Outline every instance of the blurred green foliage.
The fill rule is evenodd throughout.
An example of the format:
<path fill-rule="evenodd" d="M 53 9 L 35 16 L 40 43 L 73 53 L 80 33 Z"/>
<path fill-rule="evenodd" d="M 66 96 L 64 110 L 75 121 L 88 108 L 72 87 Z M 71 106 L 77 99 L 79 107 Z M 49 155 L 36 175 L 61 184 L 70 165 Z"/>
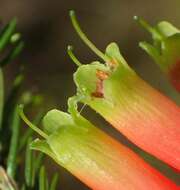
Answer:
<path fill-rule="evenodd" d="M 0 36 L 0 54 L 5 53 L 4 57 L 0 60 L 0 189 L 5 190 L 28 189 L 55 190 L 57 185 L 58 179 L 57 173 L 55 174 L 49 187 L 48 177 L 45 175 L 46 171 L 45 167 L 43 165 L 43 154 L 36 154 L 30 149 L 29 145 L 33 139 L 33 132 L 31 129 L 23 130 L 21 127 L 22 125 L 18 111 L 18 104 L 23 103 L 28 111 L 32 107 L 37 107 L 42 104 L 42 97 L 39 95 L 33 95 L 31 91 L 20 93 L 20 89 L 24 80 L 24 73 L 19 64 L 19 71 L 11 85 L 10 91 L 8 95 L 6 95 L 5 91 L 3 71 L 2 71 L 6 65 L 10 63 L 17 57 L 24 47 L 24 43 L 21 39 L 21 35 L 18 33 L 16 33 L 16 19 L 12 19 L 1 31 Z M 37 124 L 40 122 L 43 112 L 41 110 L 36 116 L 33 122 Z M 9 48 L 6 46 L 10 46 Z M 45 183 L 46 185 L 42 184 Z"/>

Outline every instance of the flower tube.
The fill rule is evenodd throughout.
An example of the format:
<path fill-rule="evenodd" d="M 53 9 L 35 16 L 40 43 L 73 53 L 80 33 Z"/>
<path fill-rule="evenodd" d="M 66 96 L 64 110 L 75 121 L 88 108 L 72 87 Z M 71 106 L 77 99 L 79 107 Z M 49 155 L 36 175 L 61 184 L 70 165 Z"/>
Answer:
<path fill-rule="evenodd" d="M 172 101 L 153 88 L 138 76 L 128 65 L 120 53 L 118 46 L 114 42 L 107 46 L 105 54 L 97 52 L 96 48 L 94 46 L 87 38 L 80 28 L 75 17 L 74 12 L 71 12 L 72 23 L 80 36 L 91 49 L 104 60 L 105 64 L 103 64 L 97 61 L 86 65 L 80 65 L 74 75 L 74 80 L 77 87 L 77 96 L 81 102 L 88 105 L 93 109 L 100 114 L 117 129 L 136 145 L 179 170 L 180 166 L 180 108 Z"/>
<path fill-rule="evenodd" d="M 168 179 L 160 174 L 160 173 L 151 167 L 133 152 L 128 148 L 122 145 L 100 130 L 95 127 L 87 120 L 78 114 L 74 117 L 69 114 L 56 110 L 50 110 L 43 119 L 44 131 L 41 131 L 28 121 L 24 115 L 20 107 L 20 113 L 25 122 L 42 136 L 46 140 L 35 140 L 31 146 L 32 148 L 43 152 L 50 156 L 60 165 L 69 171 L 92 189 L 97 190 L 119 190 L 123 189 L 130 190 L 175 190 L 180 189 Z"/>

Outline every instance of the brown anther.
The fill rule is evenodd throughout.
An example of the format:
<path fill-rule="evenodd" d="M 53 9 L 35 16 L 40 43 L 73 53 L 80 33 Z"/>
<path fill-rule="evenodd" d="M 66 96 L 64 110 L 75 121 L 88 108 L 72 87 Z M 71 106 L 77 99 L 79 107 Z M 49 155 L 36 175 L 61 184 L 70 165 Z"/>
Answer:
<path fill-rule="evenodd" d="M 101 98 L 105 97 L 104 96 L 102 92 L 95 92 L 91 94 L 92 97 Z"/>
<path fill-rule="evenodd" d="M 104 97 L 103 92 L 103 81 L 102 80 L 98 80 L 96 84 L 96 91 L 91 94 L 93 97 L 102 98 Z"/>
<path fill-rule="evenodd" d="M 103 81 L 109 77 L 109 73 L 106 72 L 101 70 L 97 70 L 96 74 L 97 78 L 96 87 L 95 93 L 94 91 L 91 95 L 93 97 L 99 98 L 103 98 L 104 97 L 103 90 Z"/>
<path fill-rule="evenodd" d="M 117 65 L 118 64 L 116 59 L 112 59 L 111 61 L 107 62 L 107 65 L 112 69 L 114 69 Z"/>
<path fill-rule="evenodd" d="M 103 80 L 107 79 L 109 76 L 109 74 L 107 72 L 99 70 L 97 70 L 96 75 L 98 79 Z"/>

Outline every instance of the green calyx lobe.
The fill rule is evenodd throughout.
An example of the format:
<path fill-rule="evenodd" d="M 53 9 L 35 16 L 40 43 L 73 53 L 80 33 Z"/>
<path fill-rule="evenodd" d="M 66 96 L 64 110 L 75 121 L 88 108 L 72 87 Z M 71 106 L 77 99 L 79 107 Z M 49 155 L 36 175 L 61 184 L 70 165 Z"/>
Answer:
<path fill-rule="evenodd" d="M 44 116 L 43 121 L 44 131 L 47 135 L 47 138 L 45 140 L 41 140 L 37 139 L 31 144 L 31 148 L 43 152 L 48 155 L 55 161 L 60 165 L 65 167 L 66 169 L 73 159 L 73 149 L 75 151 L 82 147 L 84 152 L 86 148 L 86 144 L 95 133 L 96 136 L 96 131 L 95 127 L 79 114 L 77 110 L 76 118 L 74 118 L 69 114 L 55 109 L 50 111 Z M 77 156 L 79 155 L 74 155 L 75 156 L 79 157 Z"/>
<path fill-rule="evenodd" d="M 145 21 L 140 18 L 136 17 L 139 23 L 152 34 L 153 42 L 153 44 L 152 44 L 145 42 L 140 42 L 140 47 L 146 51 L 156 62 L 163 71 L 167 73 L 171 72 L 176 66 L 180 61 L 180 30 L 172 25 L 171 23 L 164 21 L 163 21 L 159 23 L 154 27 L 152 27 L 145 22 Z"/>
<path fill-rule="evenodd" d="M 75 124 L 74 123 L 72 117 L 71 118 L 70 114 L 60 111 L 56 110 L 52 110 L 48 112 L 43 119 L 43 121 L 44 131 L 49 135 L 53 134 L 53 132 L 57 131 L 59 129 L 63 128 L 67 126 L 71 126 Z"/>

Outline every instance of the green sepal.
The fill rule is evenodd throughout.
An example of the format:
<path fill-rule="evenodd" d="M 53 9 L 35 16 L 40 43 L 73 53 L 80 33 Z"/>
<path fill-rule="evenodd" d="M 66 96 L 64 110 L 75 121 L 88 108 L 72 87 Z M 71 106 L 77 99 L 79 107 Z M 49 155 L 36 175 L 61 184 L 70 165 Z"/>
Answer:
<path fill-rule="evenodd" d="M 128 64 L 127 63 L 121 54 L 118 46 L 115 42 L 111 42 L 107 47 L 105 53 L 110 59 L 110 60 L 114 60 L 118 62 L 118 63 L 124 65 L 122 66 L 128 67 Z"/>
<path fill-rule="evenodd" d="M 74 139 L 75 137 L 79 138 L 84 137 L 84 135 L 90 130 L 88 129 L 92 129 L 92 124 L 89 123 L 86 119 L 79 115 L 79 123 L 75 123 L 70 115 L 60 111 L 56 110 L 53 110 L 48 112 L 48 113 L 45 117 L 43 122 L 46 127 L 46 130 L 52 132 L 47 138 L 46 140 L 41 140 L 37 139 L 31 143 L 31 148 L 42 152 L 48 155 L 49 156 L 56 162 L 63 167 L 65 163 L 66 165 L 66 158 L 67 158 L 70 147 L 73 148 L 74 146 L 73 142 L 75 141 Z M 69 139 L 69 142 L 67 142 L 67 135 L 73 137 Z M 68 120 L 69 117 L 69 122 Z"/>
<path fill-rule="evenodd" d="M 31 144 L 31 146 L 30 144 L 31 149 L 40 151 L 46 154 L 50 157 L 56 162 L 59 163 L 59 161 L 57 159 L 55 154 L 54 154 L 46 140 L 35 139 Z"/>
<path fill-rule="evenodd" d="M 48 133 L 49 135 L 56 131 L 57 130 L 61 127 L 64 126 L 73 125 L 73 121 L 71 116 L 68 114 L 64 112 L 63 112 L 55 109 L 50 111 L 44 116 L 43 121 L 44 131 Z"/>
<path fill-rule="evenodd" d="M 140 42 L 139 45 L 142 49 L 148 53 L 156 62 L 159 62 L 161 58 L 160 56 L 160 52 L 155 47 L 149 43 L 145 42 Z"/>
<path fill-rule="evenodd" d="M 156 27 L 157 31 L 158 31 L 165 37 L 169 37 L 177 33 L 180 33 L 180 30 L 178 29 L 170 23 L 166 21 L 161 21 Z"/>

